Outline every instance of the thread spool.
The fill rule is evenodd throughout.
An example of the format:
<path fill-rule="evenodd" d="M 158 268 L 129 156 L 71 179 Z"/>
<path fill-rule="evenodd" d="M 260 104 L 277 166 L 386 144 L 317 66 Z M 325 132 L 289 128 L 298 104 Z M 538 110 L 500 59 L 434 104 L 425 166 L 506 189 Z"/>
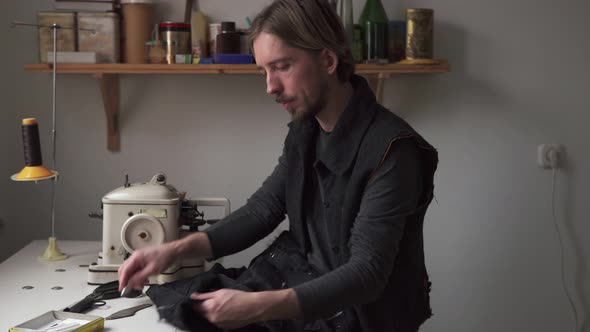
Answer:
<path fill-rule="evenodd" d="M 21 172 L 12 176 L 11 178 L 16 181 L 40 180 L 55 177 L 58 173 L 50 170 L 43 165 L 42 160 L 38 121 L 34 118 L 24 118 L 21 126 L 24 152 L 25 166 Z"/>
<path fill-rule="evenodd" d="M 191 54 L 191 28 L 190 24 L 179 22 L 163 22 L 159 24 L 159 30 L 160 36 L 166 46 L 166 62 L 169 64 L 174 64 L 176 55 L 179 54 Z"/>
<path fill-rule="evenodd" d="M 40 145 L 39 130 L 37 120 L 33 118 L 27 118 L 29 119 L 24 119 L 21 127 L 22 129 L 23 146 L 24 150 L 25 166 L 40 166 L 43 164 L 42 161 L 41 149 Z"/>

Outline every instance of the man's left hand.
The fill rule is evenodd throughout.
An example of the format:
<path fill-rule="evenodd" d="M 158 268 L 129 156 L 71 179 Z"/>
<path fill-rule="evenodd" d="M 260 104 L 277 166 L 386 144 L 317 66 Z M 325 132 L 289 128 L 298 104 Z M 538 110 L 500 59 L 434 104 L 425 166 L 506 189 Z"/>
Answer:
<path fill-rule="evenodd" d="M 262 304 L 257 293 L 240 291 L 231 289 L 223 289 L 208 293 L 195 293 L 191 294 L 191 299 L 202 301 L 193 305 L 193 309 L 201 314 L 212 324 L 222 329 L 234 329 L 242 327 L 257 321 L 262 312 Z"/>

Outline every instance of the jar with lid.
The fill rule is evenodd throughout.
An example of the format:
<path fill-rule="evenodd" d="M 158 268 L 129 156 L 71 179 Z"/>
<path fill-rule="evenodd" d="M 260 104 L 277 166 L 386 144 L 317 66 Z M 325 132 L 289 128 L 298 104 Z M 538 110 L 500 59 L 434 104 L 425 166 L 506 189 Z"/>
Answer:
<path fill-rule="evenodd" d="M 166 50 L 163 44 L 160 39 L 159 29 L 159 25 L 156 23 L 153 32 L 152 30 L 154 39 L 146 42 L 146 51 L 145 51 L 147 58 L 147 63 L 156 64 L 163 64 L 167 63 L 166 54 Z"/>
<path fill-rule="evenodd" d="M 175 56 L 178 54 L 191 54 L 191 41 L 190 34 L 191 28 L 190 24 L 178 22 L 163 22 L 159 24 L 159 31 L 162 41 L 166 48 L 166 60 L 169 65 L 175 63 Z"/>
<path fill-rule="evenodd" d="M 146 44 L 147 63 L 154 64 L 163 64 L 167 63 L 166 51 L 163 46 L 160 40 L 149 40 Z"/>
<path fill-rule="evenodd" d="M 239 54 L 241 49 L 241 45 L 240 34 L 236 29 L 235 22 L 226 21 L 221 23 L 221 33 L 216 36 L 216 54 Z"/>

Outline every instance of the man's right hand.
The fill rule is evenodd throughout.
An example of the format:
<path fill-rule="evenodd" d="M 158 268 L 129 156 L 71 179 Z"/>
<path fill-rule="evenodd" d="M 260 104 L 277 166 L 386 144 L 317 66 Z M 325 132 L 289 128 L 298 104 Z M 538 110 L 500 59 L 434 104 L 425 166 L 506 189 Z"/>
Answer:
<path fill-rule="evenodd" d="M 118 269 L 119 283 L 119 291 L 126 287 L 133 289 L 143 289 L 143 287 L 148 281 L 148 277 L 154 275 L 159 274 L 172 265 L 173 262 L 189 252 L 192 257 L 207 259 L 213 256 L 210 242 L 208 236 L 202 232 L 195 232 L 195 233 L 181 239 L 156 246 L 136 250 Z"/>
<path fill-rule="evenodd" d="M 133 289 L 143 289 L 143 287 L 148 281 L 148 277 L 162 272 L 172 264 L 176 255 L 176 251 L 172 243 L 167 243 L 160 245 L 137 250 L 118 268 L 119 284 L 119 291 L 126 287 Z"/>

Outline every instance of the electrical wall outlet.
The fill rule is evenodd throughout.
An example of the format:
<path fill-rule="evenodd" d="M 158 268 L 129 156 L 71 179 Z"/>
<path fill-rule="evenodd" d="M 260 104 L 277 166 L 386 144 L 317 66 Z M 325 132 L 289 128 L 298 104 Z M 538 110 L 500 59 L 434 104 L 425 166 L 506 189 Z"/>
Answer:
<path fill-rule="evenodd" d="M 539 167 L 546 169 L 556 169 L 560 167 L 560 160 L 563 148 L 558 144 L 542 144 L 538 146 L 537 153 L 537 160 Z"/>

